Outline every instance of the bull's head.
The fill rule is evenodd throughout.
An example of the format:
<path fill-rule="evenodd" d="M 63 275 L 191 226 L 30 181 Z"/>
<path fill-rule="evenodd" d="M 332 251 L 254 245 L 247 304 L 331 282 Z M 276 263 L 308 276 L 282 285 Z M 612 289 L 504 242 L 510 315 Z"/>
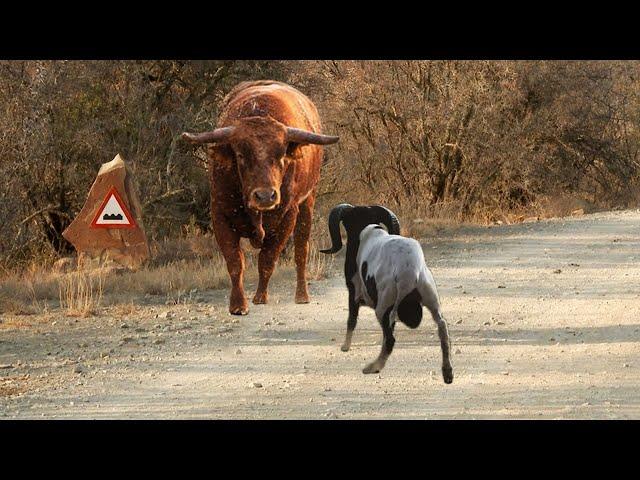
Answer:
<path fill-rule="evenodd" d="M 242 184 L 243 194 L 247 207 L 260 211 L 273 210 L 280 202 L 280 189 L 286 169 L 291 161 L 295 161 L 291 154 L 298 145 L 314 144 L 323 145 L 332 144 L 338 141 L 339 137 L 320 134 L 287 126 L 270 117 L 246 117 L 238 120 L 230 126 L 219 128 L 213 131 L 199 134 L 183 133 L 182 137 L 192 143 L 201 144 L 212 143 L 229 145 L 235 157 L 239 176 Z"/>

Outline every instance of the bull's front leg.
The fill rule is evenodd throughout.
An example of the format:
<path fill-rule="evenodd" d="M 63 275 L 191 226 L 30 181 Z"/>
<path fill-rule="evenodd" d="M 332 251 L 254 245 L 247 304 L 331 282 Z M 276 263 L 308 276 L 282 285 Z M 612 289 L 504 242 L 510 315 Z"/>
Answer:
<path fill-rule="evenodd" d="M 280 225 L 270 231 L 266 234 L 263 242 L 263 246 L 260 252 L 258 261 L 259 277 L 258 286 L 253 301 L 254 304 L 266 304 L 268 301 L 268 283 L 273 273 L 278 259 L 286 244 L 287 240 L 291 235 L 295 226 L 298 209 L 292 207 L 285 215 Z"/>
<path fill-rule="evenodd" d="M 229 226 L 225 218 L 219 216 L 214 218 L 213 227 L 214 234 L 219 247 L 225 260 L 231 283 L 231 290 L 229 308 L 230 313 L 236 315 L 246 315 L 249 310 L 247 300 L 244 293 L 243 282 L 243 277 L 245 262 L 244 254 L 240 246 L 240 235 Z"/>
<path fill-rule="evenodd" d="M 295 302 L 299 304 L 310 303 L 307 285 L 306 270 L 308 258 L 310 232 L 311 234 L 313 209 L 315 201 L 315 192 L 311 192 L 313 193 L 300 205 L 295 227 L 294 237 L 295 249 L 296 274 L 297 280 L 295 298 Z"/>

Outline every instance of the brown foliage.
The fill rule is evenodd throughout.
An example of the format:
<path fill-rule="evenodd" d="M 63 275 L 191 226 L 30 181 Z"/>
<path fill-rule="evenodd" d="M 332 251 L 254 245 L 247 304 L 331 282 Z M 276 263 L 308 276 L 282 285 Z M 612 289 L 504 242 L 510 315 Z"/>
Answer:
<path fill-rule="evenodd" d="M 544 197 L 575 194 L 603 207 L 620 204 L 631 205 L 638 200 L 629 188 L 638 181 L 638 77 L 640 63 L 634 62 L 573 62 L 391 61 L 369 62 L 323 62 L 331 89 L 322 110 L 339 128 L 342 136 L 338 151 L 332 158 L 331 167 L 325 169 L 324 192 L 339 201 L 379 202 L 402 209 L 433 207 L 447 210 L 457 219 L 494 220 L 499 213 L 531 206 Z"/>
<path fill-rule="evenodd" d="M 177 140 L 181 131 L 204 131 L 214 127 L 222 98 L 240 81 L 269 78 L 288 82 L 308 95 L 319 108 L 325 131 L 340 134 L 341 140 L 333 149 L 326 149 L 317 205 L 316 237 L 325 231 L 318 221 L 336 202 L 382 203 L 398 210 L 406 218 L 448 217 L 455 220 L 492 221 L 511 213 L 537 215 L 557 198 L 573 199 L 597 208 L 638 205 L 640 87 L 640 63 L 628 61 L 586 62 L 534 61 L 315 61 L 293 62 L 243 61 L 0 61 L 0 269 L 29 263 L 35 258 L 53 260 L 71 249 L 60 234 L 81 207 L 100 164 L 120 153 L 129 161 L 138 182 L 149 236 L 158 242 L 209 228 L 209 191 L 202 150 L 193 150 Z"/>
<path fill-rule="evenodd" d="M 5 265 L 28 261 L 35 255 L 52 258 L 71 249 L 70 245 L 61 237 L 61 233 L 81 207 L 100 165 L 120 152 L 127 159 L 140 187 L 145 217 L 152 238 L 178 234 L 183 224 L 193 221 L 205 228 L 208 224 L 208 184 L 203 163 L 179 142 L 179 134 L 186 129 L 203 130 L 214 126 L 219 103 L 230 88 L 243 79 L 277 76 L 277 62 L 181 61 L 0 61 L 0 143 L 2 187 L 0 191 L 0 255 Z"/>

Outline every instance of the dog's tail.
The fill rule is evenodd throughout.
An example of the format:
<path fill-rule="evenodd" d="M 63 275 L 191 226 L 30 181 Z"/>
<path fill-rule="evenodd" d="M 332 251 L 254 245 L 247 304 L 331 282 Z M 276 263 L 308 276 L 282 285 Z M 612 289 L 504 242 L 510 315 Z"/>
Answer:
<path fill-rule="evenodd" d="M 398 319 L 410 328 L 415 329 L 420 325 L 423 313 L 422 302 L 422 298 L 418 290 L 415 288 L 403 298 L 398 305 L 397 310 Z"/>

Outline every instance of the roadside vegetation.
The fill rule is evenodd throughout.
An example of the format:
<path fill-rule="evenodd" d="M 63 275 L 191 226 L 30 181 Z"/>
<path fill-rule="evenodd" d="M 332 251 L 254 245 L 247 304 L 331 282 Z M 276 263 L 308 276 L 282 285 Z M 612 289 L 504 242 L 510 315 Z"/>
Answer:
<path fill-rule="evenodd" d="M 403 222 L 403 234 L 425 238 L 466 222 L 480 224 L 511 223 L 611 209 L 637 207 L 640 203 L 640 62 L 633 61 L 42 61 L 6 61 L 0 62 L 0 294 L 0 312 L 31 313 L 59 306 L 72 315 L 87 315 L 117 298 L 124 304 L 134 295 L 159 295 L 182 302 L 192 291 L 228 286 L 227 272 L 210 233 L 208 182 L 204 151 L 179 142 L 182 130 L 200 131 L 214 127 L 220 101 L 239 81 L 269 78 L 290 83 L 309 95 L 319 108 L 326 132 L 340 135 L 341 141 L 326 152 L 316 209 L 309 271 L 312 279 L 325 276 L 331 260 L 317 253 L 324 245 L 326 213 L 337 203 L 383 204 L 393 209 Z M 61 235 L 82 206 L 99 166 L 118 153 L 123 155 L 135 175 L 143 205 L 145 222 L 154 259 L 140 271 L 117 274 L 55 271 L 54 262 L 75 252 Z M 276 275 L 290 274 L 293 270 L 292 254 L 287 250 Z M 248 279 L 256 274 L 254 251 L 247 247 Z"/>

